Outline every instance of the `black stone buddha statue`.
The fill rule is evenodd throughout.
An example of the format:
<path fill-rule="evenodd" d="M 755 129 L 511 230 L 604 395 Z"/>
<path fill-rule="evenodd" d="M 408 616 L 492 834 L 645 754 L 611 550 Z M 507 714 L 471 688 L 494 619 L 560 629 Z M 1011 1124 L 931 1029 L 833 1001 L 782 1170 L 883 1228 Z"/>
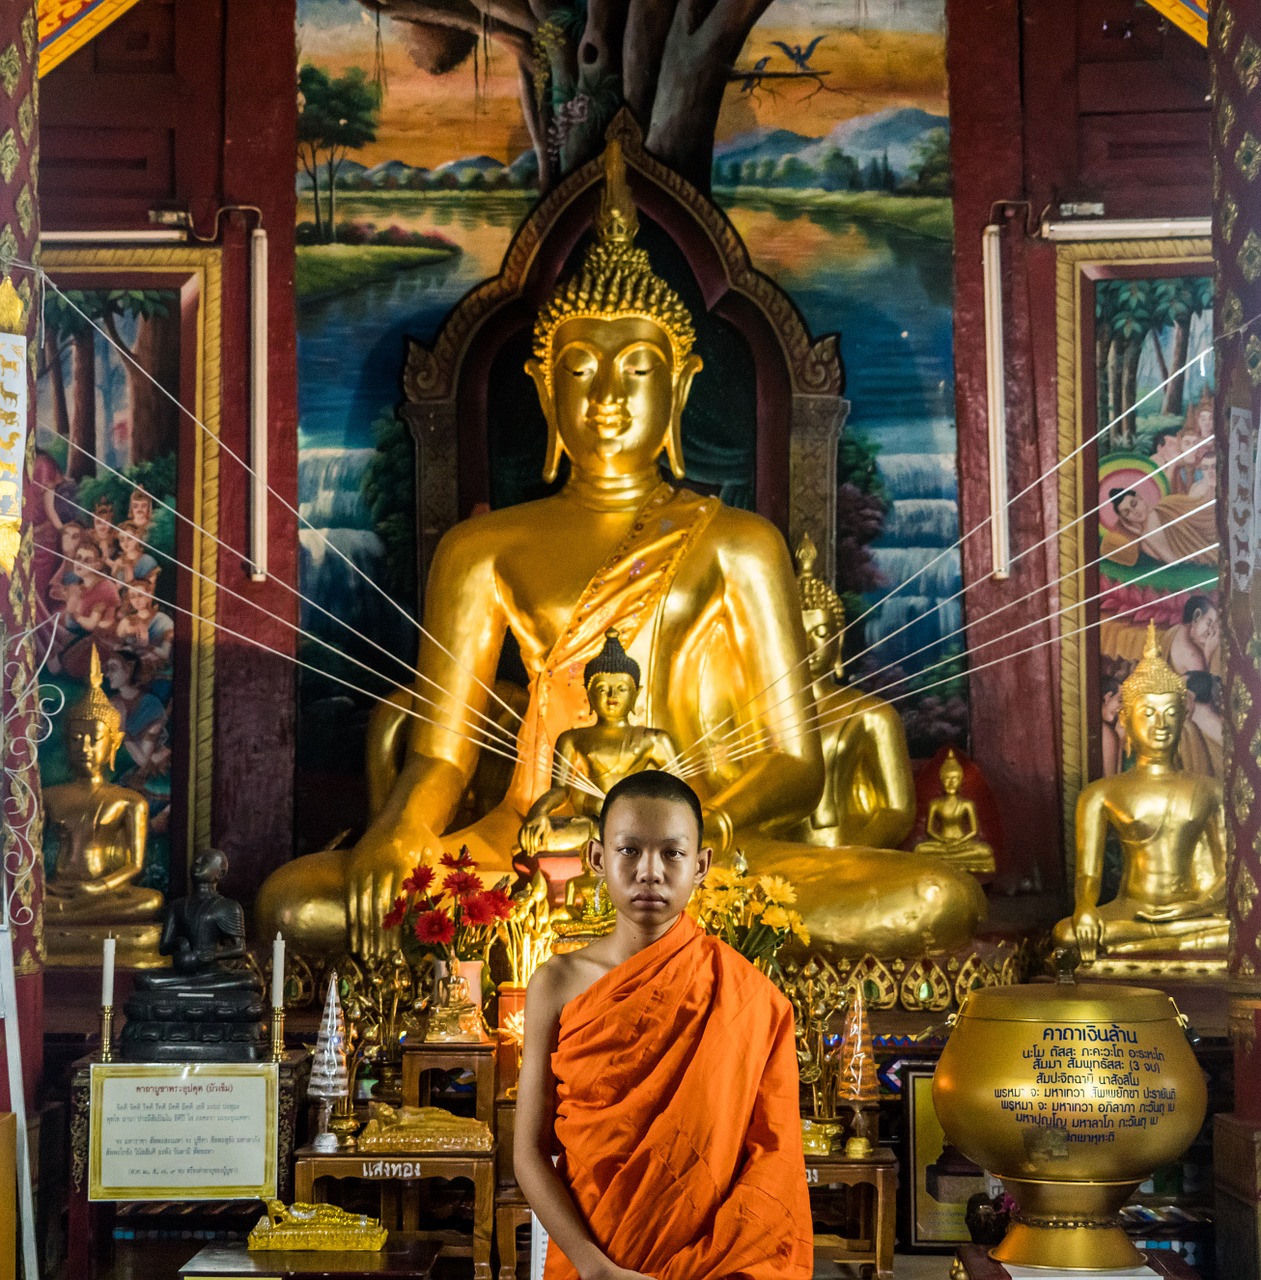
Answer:
<path fill-rule="evenodd" d="M 191 867 L 192 892 L 167 906 L 158 950 L 172 960 L 172 968 L 137 974 L 134 992 L 125 1005 L 126 1022 L 121 1039 L 121 1057 L 131 1061 L 176 1062 L 258 1061 L 266 1057 L 269 1045 L 262 979 L 249 965 L 242 905 L 218 893 L 218 885 L 228 868 L 227 858 L 220 850 L 206 849 L 197 854 Z"/>

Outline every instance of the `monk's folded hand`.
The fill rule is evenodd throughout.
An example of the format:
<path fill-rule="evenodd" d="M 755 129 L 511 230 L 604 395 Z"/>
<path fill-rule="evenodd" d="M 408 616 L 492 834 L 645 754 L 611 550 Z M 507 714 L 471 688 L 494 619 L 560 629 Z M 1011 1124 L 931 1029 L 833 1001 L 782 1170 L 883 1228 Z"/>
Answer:
<path fill-rule="evenodd" d="M 609 1262 L 607 1266 L 590 1275 L 584 1276 L 582 1280 L 654 1280 L 654 1278 L 646 1276 L 642 1273 L 632 1270 L 619 1267 Z"/>

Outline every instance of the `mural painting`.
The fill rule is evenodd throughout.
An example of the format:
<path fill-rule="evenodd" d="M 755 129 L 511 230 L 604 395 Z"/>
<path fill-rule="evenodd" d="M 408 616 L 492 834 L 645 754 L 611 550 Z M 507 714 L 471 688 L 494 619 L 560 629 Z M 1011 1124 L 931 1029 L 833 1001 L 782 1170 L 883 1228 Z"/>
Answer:
<path fill-rule="evenodd" d="M 872 692 L 911 676 L 895 689 L 917 755 L 967 734 L 958 642 L 920 650 L 960 626 L 958 603 L 934 607 L 960 587 L 957 555 L 935 559 L 957 536 L 951 335 L 951 241 L 943 0 L 778 0 L 739 11 L 719 6 L 688 40 L 666 39 L 677 16 L 674 3 L 654 4 L 644 29 L 604 30 L 584 4 L 497 6 L 493 23 L 452 25 L 446 6 L 299 0 L 298 294 L 301 504 L 314 530 L 303 529 L 302 590 L 314 604 L 331 607 L 362 636 L 411 660 L 417 636 L 408 616 L 416 599 L 411 441 L 395 418 L 407 337 L 431 341 L 454 302 L 497 270 L 510 238 L 543 189 L 599 151 L 605 125 L 625 101 L 645 127 L 648 149 L 712 192 L 747 242 L 755 263 L 790 293 L 816 335 L 840 330 L 852 409 L 842 448 L 840 583 L 853 621 L 846 649 Z M 357 774 L 368 699 L 306 670 L 300 696 L 300 788 L 314 802 L 328 780 Z M 370 645 L 307 605 L 303 625 L 379 669 L 388 662 Z M 696 445 L 689 468 L 740 506 L 750 500 L 752 477 L 729 474 Z M 327 550 L 323 537 L 388 589 L 388 601 Z M 886 592 L 923 568 L 914 585 L 857 622 Z M 312 647 L 311 665 L 327 668 L 328 655 Z M 692 401 L 705 403 L 703 373 Z"/>
<path fill-rule="evenodd" d="M 1100 618 L 1098 704 L 1101 774 L 1119 773 L 1126 765 L 1125 744 L 1119 718 L 1121 684 L 1140 658 L 1149 619 L 1155 622 L 1166 658 L 1188 684 L 1188 712 L 1179 749 L 1183 768 L 1223 779 L 1223 715 L 1216 512 L 1217 454 L 1213 431 L 1214 364 L 1212 346 L 1213 282 L 1211 276 L 1180 276 L 1102 279 L 1095 286 L 1095 382 L 1097 453 Z M 1200 350 L 1205 358 L 1178 372 Z"/>
<path fill-rule="evenodd" d="M 42 681 L 53 705 L 74 705 L 87 691 L 92 649 L 99 651 L 106 693 L 122 718 L 124 737 L 112 781 L 144 794 L 150 808 L 146 866 L 137 884 L 166 891 L 170 867 L 172 754 L 170 726 L 176 684 L 175 517 L 159 503 L 176 501 L 179 409 L 149 378 L 178 398 L 181 392 L 181 300 L 179 290 L 162 288 L 50 289 L 44 303 L 44 335 L 38 371 L 36 457 L 33 479 L 41 517 L 33 529 L 37 617 L 50 650 Z M 42 785 L 63 783 L 73 777 L 64 750 L 62 717 L 38 750 Z M 50 872 L 56 860 L 56 838 L 50 827 L 46 833 L 45 862 Z M 95 325 L 136 360 L 130 364 Z"/>

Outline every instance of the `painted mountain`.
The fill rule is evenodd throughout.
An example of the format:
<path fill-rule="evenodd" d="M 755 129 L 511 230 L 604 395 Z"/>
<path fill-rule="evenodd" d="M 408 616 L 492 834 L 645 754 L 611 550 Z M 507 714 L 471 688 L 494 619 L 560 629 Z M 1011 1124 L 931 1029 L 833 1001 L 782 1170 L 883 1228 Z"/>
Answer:
<path fill-rule="evenodd" d="M 715 147 L 715 165 L 718 173 L 733 163 L 772 162 L 782 167 L 784 161 L 792 157 L 813 169 L 819 169 L 830 154 L 838 149 L 861 167 L 886 161 L 890 170 L 899 177 L 909 172 L 915 163 L 918 147 L 936 130 L 949 131 L 949 118 L 912 107 L 898 107 L 842 121 L 823 137 L 808 137 L 786 129 L 754 130 L 717 143 Z"/>

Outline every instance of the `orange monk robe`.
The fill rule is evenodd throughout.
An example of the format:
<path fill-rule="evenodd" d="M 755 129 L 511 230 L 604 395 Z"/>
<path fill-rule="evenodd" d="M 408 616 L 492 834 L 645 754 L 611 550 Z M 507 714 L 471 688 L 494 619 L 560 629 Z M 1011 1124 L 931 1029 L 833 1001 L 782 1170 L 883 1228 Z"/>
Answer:
<path fill-rule="evenodd" d="M 598 1245 L 615 1264 L 664 1280 L 810 1280 L 813 1264 L 812 1230 L 801 1137 L 793 1016 L 789 1003 L 762 974 L 725 944 L 705 934 L 684 914 L 665 936 L 609 973 L 563 1008 L 552 1066 L 557 1081 L 555 1133 L 561 1151 L 559 1169 Z M 553 1241 L 548 1246 L 545 1280 L 573 1280 L 578 1274 Z"/>

